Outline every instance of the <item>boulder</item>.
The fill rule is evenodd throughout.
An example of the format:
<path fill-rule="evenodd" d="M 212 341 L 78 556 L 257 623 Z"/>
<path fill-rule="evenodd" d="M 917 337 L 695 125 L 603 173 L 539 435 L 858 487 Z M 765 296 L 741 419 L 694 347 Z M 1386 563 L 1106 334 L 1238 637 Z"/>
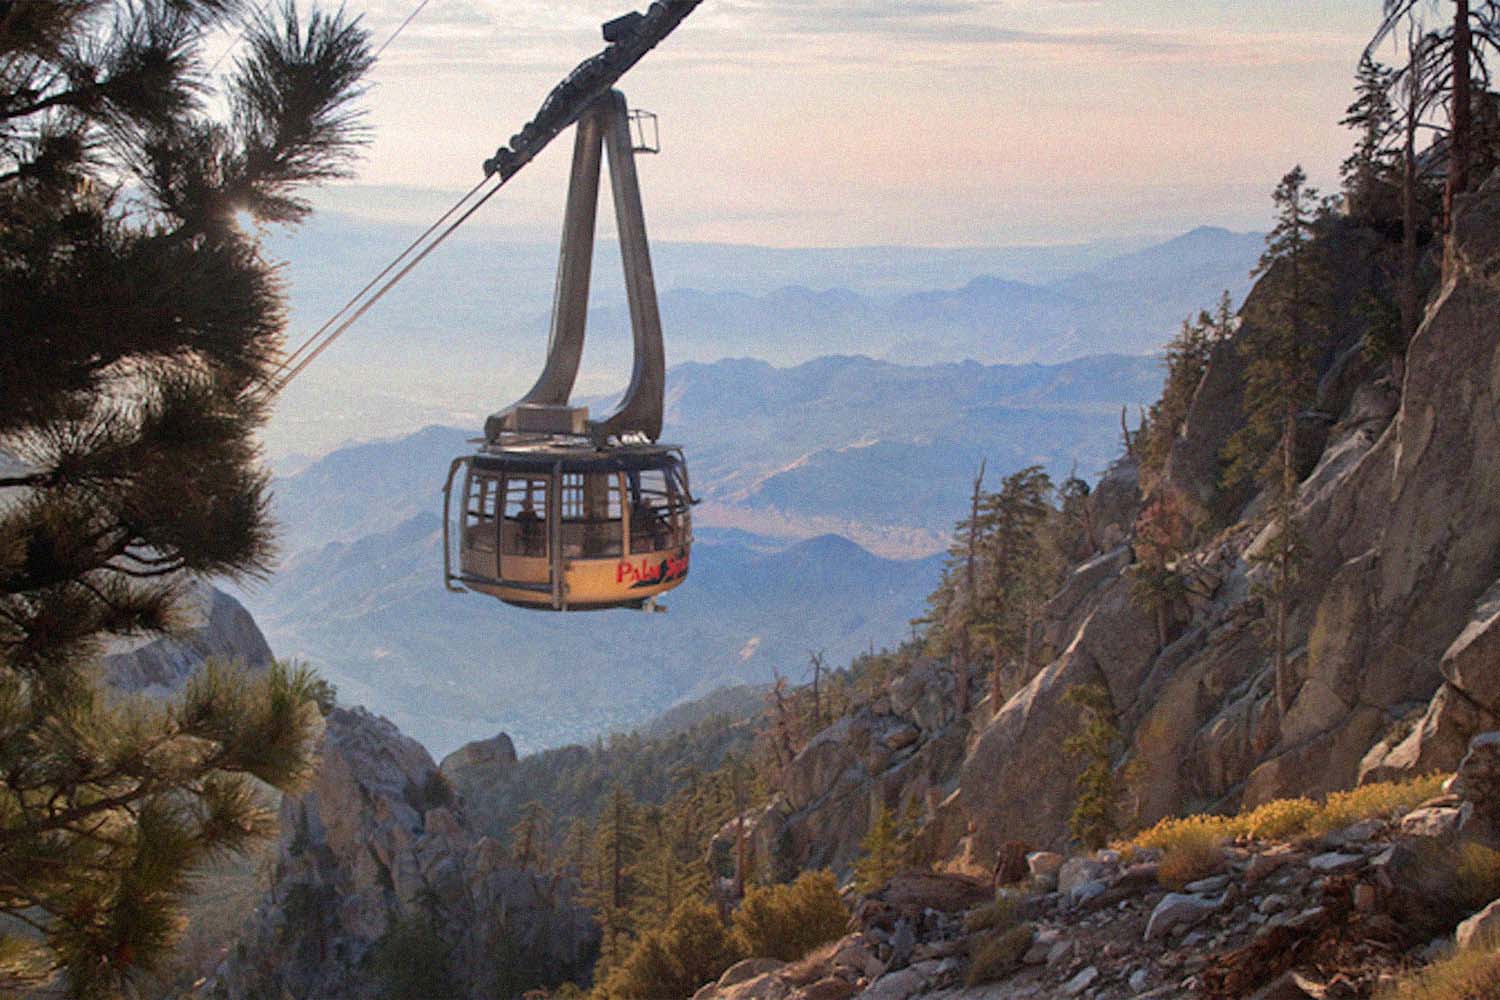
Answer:
<path fill-rule="evenodd" d="M 1455 943 L 1460 950 L 1475 947 L 1495 948 L 1500 945 L 1500 900 L 1496 900 L 1460 923 L 1455 932 Z"/>
<path fill-rule="evenodd" d="M 171 636 L 118 639 L 110 643 L 103 657 L 103 672 L 107 684 L 120 691 L 161 697 L 176 693 L 204 662 L 211 659 L 261 670 L 272 662 L 273 654 L 253 617 L 235 598 L 201 582 L 190 587 L 179 609 L 180 626 Z"/>
<path fill-rule="evenodd" d="M 843 1000 L 854 995 L 856 986 L 846 980 L 835 976 L 829 976 L 806 986 L 791 995 L 790 1000 Z"/>
<path fill-rule="evenodd" d="M 480 771 L 485 780 L 494 780 L 500 777 L 517 763 L 517 755 L 513 742 L 508 735 L 502 732 L 491 738 L 467 743 L 444 758 L 440 768 L 450 781 L 467 772 Z"/>
<path fill-rule="evenodd" d="M 1500 730 L 1478 734 L 1470 742 L 1468 751 L 1459 766 L 1451 786 L 1452 792 L 1472 805 L 1472 815 L 1463 822 L 1463 833 L 1491 841 L 1500 841 Z"/>
<path fill-rule="evenodd" d="M 721 991 L 737 985 L 783 968 L 786 963 L 773 958 L 748 958 L 733 964 L 723 972 L 717 982 L 717 986 Z"/>
<path fill-rule="evenodd" d="M 1148 942 L 1162 936 L 1177 926 L 1192 926 L 1218 910 L 1224 902 L 1224 897 L 1214 900 L 1191 894 L 1168 893 L 1154 908 L 1145 929 L 1144 940 Z"/>
<path fill-rule="evenodd" d="M 1063 986 L 1063 995 L 1070 997 L 1075 997 L 1081 995 L 1092 986 L 1099 978 L 1099 970 L 1094 966 L 1088 966 L 1080 971 Z"/>
<path fill-rule="evenodd" d="M 1110 872 L 1111 866 L 1083 857 L 1076 857 L 1066 861 L 1058 871 L 1058 891 L 1068 893 L 1089 882 L 1098 880 Z"/>
<path fill-rule="evenodd" d="M 1063 855 L 1053 852 L 1043 851 L 1029 853 L 1026 858 L 1030 875 L 1034 878 L 1043 878 L 1058 874 L 1066 860 Z"/>

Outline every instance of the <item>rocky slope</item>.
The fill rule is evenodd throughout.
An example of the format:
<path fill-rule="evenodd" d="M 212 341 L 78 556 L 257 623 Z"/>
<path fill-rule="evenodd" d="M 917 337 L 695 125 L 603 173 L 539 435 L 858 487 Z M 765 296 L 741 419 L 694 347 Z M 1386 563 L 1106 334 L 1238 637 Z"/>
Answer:
<path fill-rule="evenodd" d="M 387 721 L 360 709 L 335 708 L 327 718 L 316 779 L 307 793 L 282 800 L 280 837 L 270 889 L 204 995 L 234 999 L 267 996 L 332 997 L 375 996 L 388 986 L 389 966 L 409 953 L 398 946 L 403 937 L 433 971 L 428 990 L 456 989 L 463 997 L 508 997 L 526 986 L 558 982 L 584 971 L 598 940 L 591 921 L 576 902 L 573 884 L 515 867 L 499 843 L 469 831 L 461 806 L 427 752 Z"/>
<path fill-rule="evenodd" d="M 1362 997 L 1402 968 L 1449 952 L 1500 923 L 1500 906 L 1491 905 L 1460 923 L 1474 904 L 1464 902 L 1465 886 L 1443 867 L 1462 838 L 1491 839 L 1500 829 L 1492 817 L 1500 803 L 1500 736 L 1500 731 L 1476 739 L 1453 784 L 1453 791 L 1403 815 L 1370 817 L 1315 839 L 1284 843 L 1245 838 L 1215 851 L 1203 876 L 1173 891 L 1163 887 L 1160 850 L 1102 851 L 1069 859 L 1047 852 L 1032 852 L 1000 895 L 1009 904 L 997 912 L 989 880 L 924 872 L 899 875 L 856 906 L 849 935 L 794 963 L 748 958 L 699 990 L 693 1000 L 842 1000 L 855 995 L 873 1000 L 1010 1000 L 1083 997 L 1094 1000 L 1199 996 L 1289 1000 Z M 978 975 L 972 970 L 986 943 L 1004 936 L 1009 946 Z"/>

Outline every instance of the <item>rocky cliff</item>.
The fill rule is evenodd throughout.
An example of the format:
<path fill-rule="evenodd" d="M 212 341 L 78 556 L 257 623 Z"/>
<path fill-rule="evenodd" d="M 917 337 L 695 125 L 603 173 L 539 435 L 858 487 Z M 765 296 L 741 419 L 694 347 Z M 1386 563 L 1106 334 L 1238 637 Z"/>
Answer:
<path fill-rule="evenodd" d="M 960 801 L 980 846 L 989 856 L 1007 841 L 1062 844 L 1079 762 L 1062 752 L 1062 741 L 1077 728 L 1077 712 L 1062 699 L 1072 685 L 1095 682 L 1107 686 L 1129 747 L 1118 763 L 1143 823 L 1197 806 L 1227 807 L 1348 787 L 1360 778 L 1454 768 L 1471 735 L 1496 724 L 1500 702 L 1500 461 L 1500 230 L 1500 177 L 1464 201 L 1453 240 L 1454 260 L 1408 350 L 1399 392 L 1364 359 L 1356 304 L 1360 286 L 1375 281 L 1364 234 L 1350 226 L 1332 234 L 1338 321 L 1322 348 L 1318 402 L 1299 441 L 1311 470 L 1302 481 L 1297 526 L 1307 546 L 1290 617 L 1294 699 L 1284 714 L 1276 712 L 1262 622 L 1265 617 L 1254 554 L 1269 541 L 1257 518 L 1260 500 L 1217 491 L 1217 457 L 1237 422 L 1242 365 L 1232 340 L 1215 354 L 1168 462 L 1168 487 L 1205 508 L 1230 504 L 1229 527 L 1178 561 L 1187 595 L 1174 609 L 1168 644 L 1161 646 L 1152 620 L 1130 593 L 1130 541 L 1080 567 L 1049 606 L 1043 628 L 1058 654 L 974 733 L 959 779 Z"/>
<path fill-rule="evenodd" d="M 391 987 L 391 977 L 425 975 L 427 982 L 404 982 L 430 996 L 508 997 L 529 986 L 559 982 L 585 972 L 598 938 L 591 922 L 576 903 L 573 883 L 516 867 L 498 842 L 470 832 L 461 805 L 425 749 L 384 720 L 361 709 L 335 708 L 327 718 L 316 779 L 307 793 L 282 800 L 280 836 L 270 888 L 206 992 L 225 998 L 276 996 L 343 998 L 375 996 Z"/>

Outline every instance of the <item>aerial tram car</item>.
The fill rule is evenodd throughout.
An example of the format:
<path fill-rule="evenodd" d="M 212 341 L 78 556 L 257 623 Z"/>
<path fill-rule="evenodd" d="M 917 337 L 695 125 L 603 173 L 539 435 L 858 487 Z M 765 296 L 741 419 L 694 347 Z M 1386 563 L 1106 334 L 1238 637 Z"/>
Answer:
<path fill-rule="evenodd" d="M 488 418 L 476 452 L 453 459 L 444 485 L 443 576 L 446 589 L 486 594 L 522 608 L 568 611 L 629 607 L 662 610 L 655 599 L 684 581 L 690 562 L 692 497 L 682 448 L 661 443 L 666 362 L 635 159 L 637 152 L 658 152 L 655 115 L 631 110 L 614 84 L 696 8 L 702 0 L 655 0 L 644 13 L 629 13 L 602 26 L 606 48 L 580 64 L 550 92 L 534 119 L 484 164 L 484 178 L 283 362 L 263 389 L 276 395 L 564 130 L 577 125 L 547 356 L 542 374 L 525 397 Z M 616 410 L 602 420 L 591 419 L 587 408 L 569 403 L 583 350 L 602 167 L 607 160 L 626 282 L 634 355 L 630 384 Z M 458 214 L 487 185 L 489 190 Z"/>
<path fill-rule="evenodd" d="M 654 115 L 630 111 L 621 92 L 609 88 L 579 110 L 546 363 L 535 385 L 520 400 L 488 418 L 477 452 L 453 460 L 444 487 L 444 580 L 448 590 L 481 592 L 522 608 L 570 611 L 626 607 L 660 610 L 656 598 L 684 582 L 690 564 L 692 497 L 682 448 L 660 442 L 664 410 L 665 354 L 635 159 L 637 152 L 657 152 Z M 602 420 L 591 420 L 587 408 L 569 403 L 583 351 L 602 167 L 607 160 L 631 322 L 634 360 L 629 385 L 616 410 Z M 630 15 L 604 26 L 612 48 L 638 38 L 647 18 Z M 538 119 L 545 120 L 549 105 L 565 107 L 577 91 L 587 92 L 587 62 L 556 90 Z M 524 131 L 486 167 L 502 170 L 528 139 Z"/>

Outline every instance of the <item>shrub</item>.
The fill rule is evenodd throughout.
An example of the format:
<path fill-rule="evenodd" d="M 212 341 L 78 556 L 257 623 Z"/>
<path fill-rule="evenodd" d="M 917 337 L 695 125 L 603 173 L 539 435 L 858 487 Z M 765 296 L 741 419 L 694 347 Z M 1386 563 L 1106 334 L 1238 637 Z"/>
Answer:
<path fill-rule="evenodd" d="M 1293 799 L 1285 799 L 1268 802 L 1246 814 L 1242 814 L 1233 821 L 1234 833 L 1268 841 L 1289 839 L 1300 834 L 1319 812 L 1319 806 L 1313 800 L 1304 797 Z"/>
<path fill-rule="evenodd" d="M 826 871 L 804 872 L 792 884 L 751 887 L 733 917 L 734 933 L 739 950 L 747 956 L 773 958 L 788 962 L 797 960 L 817 946 L 842 936 L 846 931 L 848 916 L 838 892 L 833 873 Z"/>
<path fill-rule="evenodd" d="M 972 934 L 985 930 L 1004 929 L 1016 925 L 1021 907 L 1020 898 L 1007 892 L 1002 891 L 993 902 L 978 908 L 969 913 L 965 921 L 965 929 Z"/>
<path fill-rule="evenodd" d="M 1165 849 L 1158 870 L 1158 880 L 1164 886 L 1177 890 L 1196 880 L 1207 877 L 1222 869 L 1224 861 L 1221 845 L 1225 838 L 1209 825 L 1198 827 L 1189 827 Z"/>
<path fill-rule="evenodd" d="M 1458 891 L 1467 908 L 1477 910 L 1500 897 L 1500 852 L 1475 842 L 1465 842 L 1459 849 L 1456 874 Z"/>
<path fill-rule="evenodd" d="M 1379 1000 L 1478 1000 L 1500 996 L 1500 951 L 1488 949 L 1466 949 L 1401 978 L 1398 982 L 1378 994 Z"/>
<path fill-rule="evenodd" d="M 1185 817 L 1163 819 L 1149 829 L 1138 834 L 1133 838 L 1131 845 L 1138 848 L 1157 849 L 1167 852 L 1184 842 L 1195 842 L 1210 837 L 1218 841 L 1230 839 L 1234 836 L 1231 818 L 1212 814 L 1197 814 Z"/>
<path fill-rule="evenodd" d="M 1446 775 L 1433 774 L 1401 782 L 1385 782 L 1368 784 L 1348 791 L 1331 793 L 1319 812 L 1308 825 L 1307 831 L 1314 835 L 1321 835 L 1369 818 L 1389 816 L 1411 810 L 1424 801 L 1440 794 Z"/>
<path fill-rule="evenodd" d="M 663 927 L 646 932 L 634 944 L 625 958 L 609 975 L 597 993 L 608 1000 L 637 1000 L 644 997 L 690 997 L 704 983 L 714 979 L 741 957 L 728 930 L 721 921 L 715 908 L 703 901 L 690 901 L 678 907 Z"/>
<path fill-rule="evenodd" d="M 1244 836 L 1266 840 L 1285 840 L 1326 834 L 1366 819 L 1391 816 L 1408 811 L 1440 793 L 1446 775 L 1434 774 L 1404 781 L 1375 783 L 1347 791 L 1331 793 L 1322 804 L 1306 798 L 1275 800 L 1232 817 L 1213 814 L 1198 814 L 1185 817 L 1164 819 L 1131 839 L 1129 846 L 1140 848 L 1158 848 L 1170 853 L 1175 845 L 1183 844 L 1189 849 L 1211 836 L 1222 842 Z"/>
<path fill-rule="evenodd" d="M 980 939 L 977 944 L 971 945 L 971 962 L 967 975 L 967 985 L 974 986 L 1001 978 L 1014 968 L 1021 960 L 1032 943 L 1035 931 L 1031 923 L 1019 923 L 996 930 Z"/>

